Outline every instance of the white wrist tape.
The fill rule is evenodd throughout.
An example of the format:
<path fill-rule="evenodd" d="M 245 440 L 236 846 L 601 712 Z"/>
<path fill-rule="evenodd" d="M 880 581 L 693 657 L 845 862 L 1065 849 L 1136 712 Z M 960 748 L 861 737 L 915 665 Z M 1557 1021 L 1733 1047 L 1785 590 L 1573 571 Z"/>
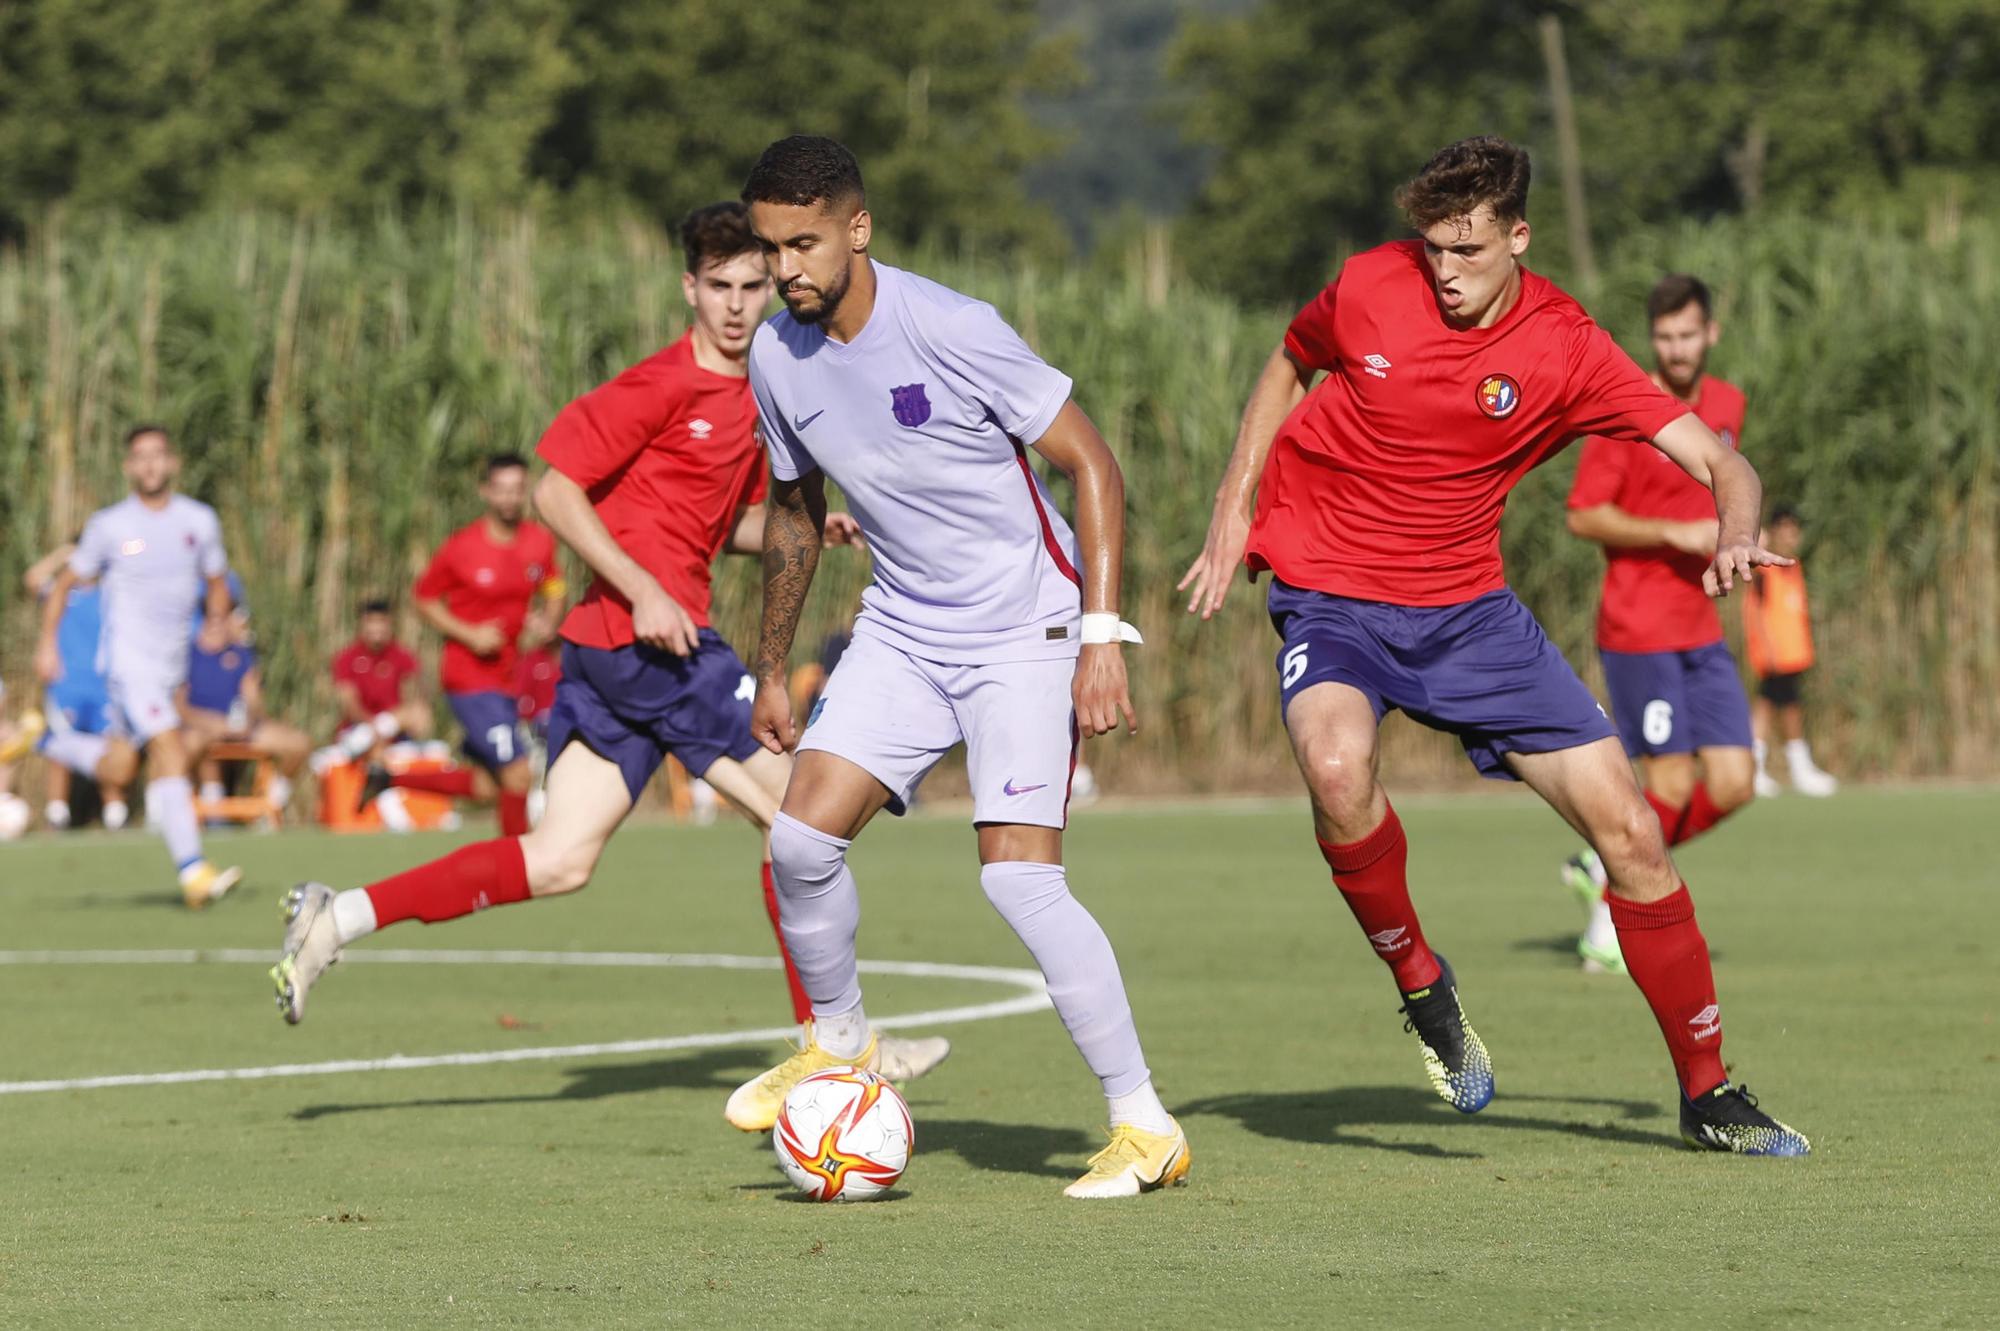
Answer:
<path fill-rule="evenodd" d="M 1087 645 L 1094 644 L 1127 643 L 1143 644 L 1143 638 L 1134 626 L 1121 620 L 1115 612 L 1087 612 L 1081 616 L 1080 642 Z"/>

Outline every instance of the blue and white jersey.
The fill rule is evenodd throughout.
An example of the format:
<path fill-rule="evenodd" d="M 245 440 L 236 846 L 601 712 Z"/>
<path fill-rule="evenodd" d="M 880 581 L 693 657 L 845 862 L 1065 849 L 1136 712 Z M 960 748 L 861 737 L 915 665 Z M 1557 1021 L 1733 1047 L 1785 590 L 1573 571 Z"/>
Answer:
<path fill-rule="evenodd" d="M 102 590 L 100 663 L 111 681 L 142 681 L 172 689 L 184 680 L 206 578 L 223 575 L 228 565 L 216 513 L 208 506 L 183 495 L 172 495 L 164 506 L 154 509 L 134 495 L 91 516 L 68 565 L 78 577 L 98 582 Z"/>
<path fill-rule="evenodd" d="M 916 657 L 956 665 L 1076 655 L 1081 602 L 1075 536 L 1029 464 L 1025 449 L 1041 438 L 1069 398 L 1072 380 L 1040 359 L 992 307 L 918 276 L 875 262 L 876 301 L 867 323 L 851 343 L 842 344 L 782 311 L 758 329 L 751 347 L 749 369 L 774 477 L 791 481 L 818 468 L 839 487 L 872 550 L 875 579 L 864 593 L 855 633 L 874 636 Z"/>

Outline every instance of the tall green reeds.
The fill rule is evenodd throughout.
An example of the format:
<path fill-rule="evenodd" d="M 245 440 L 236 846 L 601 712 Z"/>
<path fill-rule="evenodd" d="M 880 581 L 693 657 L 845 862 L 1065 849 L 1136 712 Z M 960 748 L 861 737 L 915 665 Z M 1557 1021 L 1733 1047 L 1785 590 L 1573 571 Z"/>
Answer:
<path fill-rule="evenodd" d="M 189 490 L 217 505 L 249 594 L 278 705 L 319 725 L 330 712 L 324 660 L 347 635 L 360 596 L 403 591 L 438 538 L 474 513 L 477 462 L 487 451 L 529 448 L 560 403 L 681 332 L 678 258 L 654 229 L 617 219 L 553 231 L 528 218 L 443 217 L 349 229 L 314 220 L 232 215 L 161 229 L 50 219 L 0 262 L 0 668 L 17 689 L 27 685 L 31 617 L 17 572 L 118 491 L 118 445 L 129 423 L 158 419 L 183 440 Z M 2000 223 L 1953 223 L 1918 236 L 1798 217 L 1677 228 L 1628 237 L 1609 262 L 1597 314 L 1639 350 L 1644 289 L 1667 267 L 1700 272 L 1720 292 L 1725 333 L 1713 366 L 1749 392 L 1745 445 L 1773 495 L 1805 509 L 1822 663 L 1811 694 L 1833 761 L 1853 771 L 1992 775 L 2000 736 L 2000 481 Z M 1125 462 L 1130 500 L 1125 606 L 1149 639 L 1131 658 L 1145 728 L 1138 742 L 1099 746 L 1099 767 L 1121 788 L 1269 786 L 1287 779 L 1260 593 L 1241 586 L 1220 621 L 1199 627 L 1177 611 L 1173 585 L 1198 547 L 1244 393 L 1282 328 L 1285 311 L 1246 309 L 1177 277 L 1161 253 L 1144 253 L 1128 269 L 1044 271 L 910 260 L 943 280 L 995 301 L 1037 347 L 1076 378 L 1078 396 Z M 1513 583 L 1586 671 L 1598 556 L 1563 532 L 1560 508 L 1573 457 L 1530 477 L 1510 511 L 1506 539 Z M 852 610 L 866 561 L 838 553 L 826 559 L 802 644 L 813 644 Z M 1455 775 L 1452 745 L 1395 726 L 1389 760 L 1405 778 Z M 718 624 L 746 643 L 757 611 L 752 562 L 732 560 L 719 582 Z"/>

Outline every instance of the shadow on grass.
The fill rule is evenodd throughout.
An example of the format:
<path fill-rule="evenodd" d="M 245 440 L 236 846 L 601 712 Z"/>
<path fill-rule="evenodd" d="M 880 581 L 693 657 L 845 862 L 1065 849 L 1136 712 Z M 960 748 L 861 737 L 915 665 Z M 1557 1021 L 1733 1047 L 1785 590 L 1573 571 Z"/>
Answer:
<path fill-rule="evenodd" d="M 1582 931 L 1578 930 L 1571 933 L 1515 939 L 1510 945 L 1511 950 L 1518 952 L 1545 952 L 1563 957 L 1573 969 L 1578 964 L 1577 943 Z M 1710 951 L 1711 962 L 1720 961 L 1725 955 L 1723 950 L 1711 946 Z"/>
<path fill-rule="evenodd" d="M 1478 1151 L 1448 1149 L 1428 1141 L 1394 1140 L 1367 1130 L 1380 1128 L 1449 1126 L 1470 1133 L 1491 1129 L 1556 1133 L 1630 1145 L 1679 1147 L 1678 1136 L 1630 1125 L 1662 1116 L 1663 1110 L 1655 1103 L 1602 1098 L 1500 1095 L 1489 1108 L 1475 1115 L 1461 1115 L 1425 1089 L 1408 1087 L 1348 1087 L 1316 1092 L 1256 1093 L 1215 1097 L 1183 1105 L 1174 1111 L 1177 1116 L 1217 1115 L 1234 1118 L 1249 1130 L 1263 1136 L 1302 1143 L 1374 1149 L 1436 1159 L 1481 1159 Z M 1511 1111 L 1514 1105 L 1571 1106 L 1599 1111 L 1587 1117 L 1545 1117 Z"/>
<path fill-rule="evenodd" d="M 1065 1179 L 1081 1176 L 1086 1158 L 1104 1145 L 1104 1138 L 1075 1128 L 984 1121 L 923 1118 L 916 1123 L 917 1151 L 925 1153 L 944 1151 L 954 1153 L 975 1169 Z"/>
<path fill-rule="evenodd" d="M 581 1066 L 565 1070 L 570 1082 L 559 1090 L 542 1094 L 507 1096 L 460 1097 L 309 1105 L 292 1112 L 293 1120 L 309 1121 L 340 1114 L 411 1109 L 459 1108 L 515 1104 L 544 1104 L 599 1100 L 614 1096 L 672 1090 L 711 1090 L 726 1093 L 771 1062 L 768 1045 L 754 1044 L 736 1048 L 709 1049 L 683 1057 L 651 1060 L 643 1063 Z"/>

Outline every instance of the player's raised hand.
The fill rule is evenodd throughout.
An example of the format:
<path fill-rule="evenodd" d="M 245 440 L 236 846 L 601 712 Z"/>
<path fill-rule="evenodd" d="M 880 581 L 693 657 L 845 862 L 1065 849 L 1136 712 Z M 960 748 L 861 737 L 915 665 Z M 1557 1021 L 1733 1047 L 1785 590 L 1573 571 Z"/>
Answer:
<path fill-rule="evenodd" d="M 850 546 L 864 549 L 867 544 L 857 521 L 848 513 L 840 511 L 829 511 L 825 521 L 822 536 L 823 544 L 827 546 Z"/>
<path fill-rule="evenodd" d="M 1759 567 L 1783 567 L 1793 565 L 1795 560 L 1773 553 L 1752 540 L 1724 545 L 1717 550 L 1710 565 L 1702 574 L 1705 593 L 1712 598 L 1727 597 L 1737 582 L 1749 584 L 1754 576 L 1754 570 Z"/>
<path fill-rule="evenodd" d="M 1218 506 L 1208 530 L 1204 548 L 1177 586 L 1177 591 L 1192 588 L 1187 610 L 1207 621 L 1220 608 L 1237 569 L 1241 567 L 1250 529 L 1249 515 L 1234 505 L 1226 503 Z"/>
<path fill-rule="evenodd" d="M 753 738 L 768 751 L 780 754 L 793 751 L 798 739 L 789 692 L 783 680 L 764 680 L 759 683 L 753 705 L 751 725 Z"/>
<path fill-rule="evenodd" d="M 633 634 L 640 642 L 683 658 L 692 655 L 698 644 L 698 628 L 683 607 L 655 583 L 633 602 Z"/>
<path fill-rule="evenodd" d="M 1137 734 L 1138 724 L 1130 698 L 1125 664 L 1120 646 L 1113 644 L 1086 644 L 1081 650 L 1073 682 L 1073 703 L 1079 731 L 1084 737 L 1094 737 L 1118 730 L 1121 715 L 1129 733 Z"/>

